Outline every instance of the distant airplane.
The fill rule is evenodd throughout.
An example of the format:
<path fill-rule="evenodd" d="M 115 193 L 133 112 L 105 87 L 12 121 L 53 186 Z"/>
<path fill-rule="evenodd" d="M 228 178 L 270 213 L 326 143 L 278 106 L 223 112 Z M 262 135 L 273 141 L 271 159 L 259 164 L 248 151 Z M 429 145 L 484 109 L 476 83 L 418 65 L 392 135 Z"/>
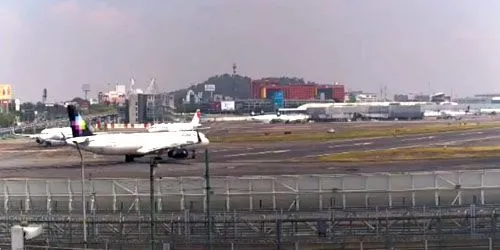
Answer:
<path fill-rule="evenodd" d="M 72 132 L 71 127 L 62 127 L 60 128 L 50 128 L 44 129 L 39 133 L 41 134 L 19 134 L 22 136 L 32 138 L 39 144 L 47 146 L 67 145 L 66 144 L 66 140 L 64 139 L 72 137 Z"/>
<path fill-rule="evenodd" d="M 259 121 L 265 123 L 277 123 L 281 122 L 288 123 L 295 123 L 299 122 L 304 123 L 308 121 L 310 117 L 308 115 L 304 114 L 280 114 L 282 113 L 278 112 L 275 114 L 269 114 L 255 115 L 252 111 L 252 115 L 251 119 L 257 121 Z"/>
<path fill-rule="evenodd" d="M 83 150 L 102 155 L 125 155 L 125 162 L 132 162 L 134 158 L 141 157 L 148 155 L 155 155 L 160 158 L 165 152 L 169 157 L 179 159 L 187 158 L 189 154 L 188 148 L 191 149 L 191 158 L 195 158 L 196 155 L 195 148 L 200 145 L 206 145 L 210 143 L 205 135 L 196 131 L 162 132 L 152 133 L 139 133 L 117 134 L 93 134 L 89 129 L 86 123 L 73 105 L 68 105 L 67 109 L 72 131 L 72 137 L 65 141 L 70 145 L 76 147 L 76 142 Z"/>
<path fill-rule="evenodd" d="M 202 124 L 200 123 L 201 117 L 201 113 L 199 109 L 198 108 L 193 116 L 193 117 L 191 122 L 182 123 L 165 123 L 155 124 L 151 126 L 148 130 L 148 132 L 167 132 L 186 131 L 191 131 L 197 129 L 208 129 L 206 128 L 200 128 Z"/>

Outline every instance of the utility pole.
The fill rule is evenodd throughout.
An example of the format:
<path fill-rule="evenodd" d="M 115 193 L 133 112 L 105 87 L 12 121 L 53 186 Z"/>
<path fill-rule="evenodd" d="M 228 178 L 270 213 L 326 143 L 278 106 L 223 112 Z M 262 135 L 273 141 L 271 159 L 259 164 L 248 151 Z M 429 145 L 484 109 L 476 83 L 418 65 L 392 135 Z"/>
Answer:
<path fill-rule="evenodd" d="M 81 163 L 81 184 L 82 202 L 83 222 L 83 239 L 84 249 L 88 248 L 87 247 L 87 233 L 86 214 L 86 208 L 85 189 L 85 178 L 84 163 L 84 159 L 79 145 L 77 142 L 73 142 L 75 143 L 80 157 Z"/>
<path fill-rule="evenodd" d="M 155 202 L 154 189 L 155 171 L 157 166 L 156 158 L 152 156 L 150 163 L 150 232 L 151 250 L 155 250 L 155 239 L 154 237 L 155 233 L 154 216 Z"/>
<path fill-rule="evenodd" d="M 210 203 L 211 189 L 210 183 L 209 166 L 209 162 L 208 149 L 205 149 L 205 171 L 206 191 L 206 209 L 207 229 L 207 249 L 210 250 L 212 249 L 211 238 L 212 230 L 212 226 L 211 211 L 210 207 L 211 201 Z"/>

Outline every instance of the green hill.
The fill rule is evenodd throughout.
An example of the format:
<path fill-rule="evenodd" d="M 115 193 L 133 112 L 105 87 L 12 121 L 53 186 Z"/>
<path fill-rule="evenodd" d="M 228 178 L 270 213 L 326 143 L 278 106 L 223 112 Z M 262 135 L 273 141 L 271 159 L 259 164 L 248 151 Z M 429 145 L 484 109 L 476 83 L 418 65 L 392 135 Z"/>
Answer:
<path fill-rule="evenodd" d="M 196 84 L 184 89 L 177 90 L 170 93 L 174 93 L 176 105 L 181 104 L 183 99 L 186 95 L 188 90 L 191 89 L 196 93 L 204 91 L 204 86 L 207 84 L 215 84 L 215 92 L 212 94 L 219 94 L 225 96 L 230 96 L 236 99 L 250 99 L 250 88 L 251 78 L 246 76 L 235 75 L 234 77 L 228 74 L 224 74 L 220 75 L 213 76 L 208 79 L 202 83 Z M 275 79 L 279 80 L 279 85 L 296 84 L 300 84 L 305 83 L 304 79 L 295 77 L 267 77 L 261 79 Z M 208 97 L 208 95 L 204 94 L 203 98 L 205 101 Z"/>
<path fill-rule="evenodd" d="M 206 84 L 215 84 L 215 92 L 212 94 L 220 94 L 226 96 L 231 96 L 237 99 L 247 99 L 250 95 L 250 86 L 251 78 L 238 75 L 232 76 L 228 74 L 224 74 L 211 77 L 202 83 L 196 84 L 184 89 L 173 91 L 176 101 L 177 102 L 181 102 L 186 95 L 188 90 L 191 89 L 196 93 L 204 90 Z"/>

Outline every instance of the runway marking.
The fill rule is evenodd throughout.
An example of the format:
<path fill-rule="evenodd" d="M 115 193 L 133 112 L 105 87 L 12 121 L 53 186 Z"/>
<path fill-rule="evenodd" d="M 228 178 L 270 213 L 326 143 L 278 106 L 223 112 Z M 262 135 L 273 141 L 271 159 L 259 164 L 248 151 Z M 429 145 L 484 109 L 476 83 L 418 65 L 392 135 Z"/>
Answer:
<path fill-rule="evenodd" d="M 373 144 L 373 142 L 366 142 L 362 143 L 358 143 L 352 144 L 354 146 L 358 146 L 369 145 Z"/>
<path fill-rule="evenodd" d="M 265 151 L 249 153 L 234 154 L 230 155 L 225 155 L 225 157 L 236 157 L 240 156 L 257 155 L 270 154 L 274 154 L 285 153 L 290 151 L 292 150 L 276 150 L 274 151 Z"/>
<path fill-rule="evenodd" d="M 462 133 L 459 135 L 472 135 L 479 134 L 483 134 L 483 132 L 479 131 L 477 132 L 472 132 Z"/>
<path fill-rule="evenodd" d="M 401 139 L 401 141 L 416 141 L 420 140 L 431 139 L 435 138 L 435 136 L 429 136 L 425 137 L 411 138 L 405 139 Z"/>
<path fill-rule="evenodd" d="M 66 150 L 60 149 L 48 149 L 42 150 L 36 149 L 38 150 L 0 150 L 0 152 L 9 153 L 36 153 L 51 152 L 55 152 L 59 151 L 59 152 L 64 151 Z"/>
<path fill-rule="evenodd" d="M 327 147 L 330 148 L 336 148 L 343 147 L 360 146 L 364 146 L 373 144 L 373 142 L 363 142 L 363 143 L 348 144 L 332 145 Z"/>
<path fill-rule="evenodd" d="M 412 145 L 410 146 L 393 147 L 389 148 L 382 148 L 363 150 L 357 150 L 338 152 L 330 153 L 326 153 L 314 155 L 309 155 L 302 157 L 305 158 L 311 158 L 334 155 L 341 154 L 345 154 L 353 152 L 361 152 L 359 151 L 368 152 L 374 152 L 384 150 L 390 150 L 399 149 L 412 148 L 424 146 L 427 146 L 425 145 Z"/>
<path fill-rule="evenodd" d="M 230 150 L 228 149 L 222 149 L 218 150 L 212 150 L 210 151 L 214 153 L 219 152 L 225 152 Z"/>
<path fill-rule="evenodd" d="M 497 139 L 500 138 L 500 136 L 487 136 L 489 137 L 475 138 L 461 140 L 457 140 L 440 143 L 436 143 L 436 144 L 441 145 L 451 145 L 463 143 L 477 141 L 493 139 Z"/>
<path fill-rule="evenodd" d="M 317 157 L 328 156 L 332 154 L 330 153 L 324 153 L 326 154 L 322 154 L 311 156 L 306 156 L 309 157 Z"/>

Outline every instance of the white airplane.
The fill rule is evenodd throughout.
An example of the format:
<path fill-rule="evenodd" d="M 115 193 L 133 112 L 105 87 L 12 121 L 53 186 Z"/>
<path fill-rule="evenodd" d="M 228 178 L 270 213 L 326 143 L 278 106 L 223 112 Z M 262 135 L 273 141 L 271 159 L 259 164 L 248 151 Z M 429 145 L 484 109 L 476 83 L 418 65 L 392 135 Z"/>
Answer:
<path fill-rule="evenodd" d="M 252 115 L 251 119 L 257 121 L 259 121 L 265 123 L 273 123 L 277 122 L 292 123 L 303 122 L 307 122 L 309 118 L 309 116 L 304 114 L 280 114 L 280 111 L 275 114 L 268 114 L 253 116 L 254 114 L 252 111 Z"/>
<path fill-rule="evenodd" d="M 72 131 L 71 127 L 65 127 L 59 128 L 48 128 L 44 129 L 39 133 L 41 134 L 21 134 L 19 135 L 35 139 L 35 141 L 39 144 L 45 145 L 48 146 L 65 145 L 66 143 L 65 139 L 68 138 L 72 137 Z"/>
<path fill-rule="evenodd" d="M 199 109 L 198 108 L 193 116 L 193 117 L 191 122 L 182 123 L 165 123 L 155 124 L 148 128 L 148 132 L 168 132 L 187 131 L 191 131 L 196 129 L 200 129 L 201 123 L 200 124 L 201 117 L 201 113 Z"/>
<path fill-rule="evenodd" d="M 159 157 L 166 152 L 169 157 L 179 159 L 187 158 L 189 154 L 188 148 L 192 150 L 191 159 L 196 157 L 195 148 L 200 145 L 206 145 L 210 143 L 205 135 L 196 131 L 161 132 L 153 133 L 139 133 L 117 134 L 103 134 L 95 135 L 89 129 L 86 123 L 73 105 L 68 105 L 67 109 L 72 129 L 72 138 L 66 140 L 67 143 L 75 147 L 78 145 L 83 150 L 97 154 L 108 155 L 125 155 L 125 162 L 131 162 L 135 158 L 150 155 L 155 155 Z"/>

